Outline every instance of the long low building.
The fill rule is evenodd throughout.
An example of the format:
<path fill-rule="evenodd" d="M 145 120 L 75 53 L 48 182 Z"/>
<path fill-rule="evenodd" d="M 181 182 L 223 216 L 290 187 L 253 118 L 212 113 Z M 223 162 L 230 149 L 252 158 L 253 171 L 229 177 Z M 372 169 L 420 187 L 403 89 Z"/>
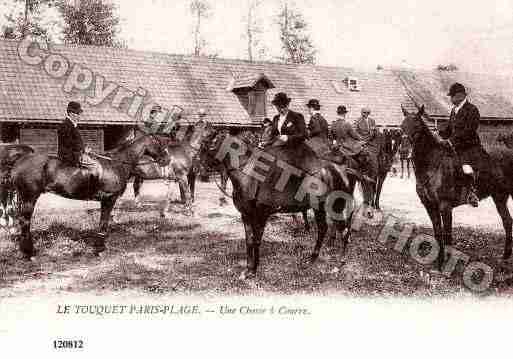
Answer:
<path fill-rule="evenodd" d="M 456 73 L 424 72 L 396 70 L 357 71 L 349 68 L 276 63 L 187 56 L 90 46 L 71 46 L 39 44 L 29 41 L 0 40 L 0 133 L 2 142 L 18 141 L 34 146 L 37 150 L 55 152 L 57 147 L 56 126 L 64 117 L 67 103 L 72 100 L 81 102 L 84 110 L 80 127 L 86 141 L 96 152 L 111 149 L 126 138 L 154 104 L 160 104 L 171 118 L 179 109 L 183 122 L 192 123 L 198 120 L 198 109 L 206 109 L 209 121 L 220 127 L 257 128 L 264 117 L 272 117 L 276 112 L 271 103 L 274 94 L 284 91 L 292 98 L 291 108 L 306 115 L 305 103 L 312 97 L 320 100 L 323 113 L 329 122 L 335 120 L 337 106 L 344 105 L 349 109 L 349 121 L 356 120 L 362 107 L 369 107 L 377 124 L 382 127 L 398 127 L 403 119 L 401 105 L 412 111 L 421 104 L 426 104 L 429 112 L 437 119 L 446 119 L 450 109 L 445 94 Z M 502 129 L 509 126 L 513 117 L 513 105 L 507 100 L 512 86 L 496 87 L 482 86 L 462 75 L 461 83 L 470 84 L 472 101 L 477 93 L 484 122 Z M 489 99 L 504 99 L 488 106 Z M 505 95 L 498 95 L 498 91 L 504 91 Z"/>

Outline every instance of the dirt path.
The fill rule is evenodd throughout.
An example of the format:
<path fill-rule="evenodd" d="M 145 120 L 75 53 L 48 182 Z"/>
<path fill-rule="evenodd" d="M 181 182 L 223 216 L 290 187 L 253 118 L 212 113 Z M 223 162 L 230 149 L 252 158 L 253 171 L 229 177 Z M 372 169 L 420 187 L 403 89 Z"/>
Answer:
<path fill-rule="evenodd" d="M 249 294 L 253 295 L 327 293 L 347 295 L 414 295 L 421 296 L 444 295 L 469 295 L 459 278 L 432 277 L 427 280 L 424 274 L 430 270 L 412 261 L 406 253 L 398 253 L 376 241 L 379 228 L 368 226 L 354 235 L 346 258 L 341 257 L 339 244 L 330 242 L 326 245 L 317 264 L 309 267 L 306 261 L 313 245 L 312 236 L 304 232 L 301 221 L 295 222 L 290 215 L 276 216 L 266 228 L 258 280 L 251 282 L 239 281 L 239 275 L 245 264 L 244 232 L 239 215 L 231 203 L 221 208 L 218 203 L 219 192 L 214 184 L 199 183 L 194 218 L 181 215 L 179 206 L 170 220 L 161 220 L 158 215 L 158 206 L 154 203 L 166 189 L 161 183 L 148 183 L 141 189 L 145 205 L 142 209 L 133 207 L 133 194 L 128 191 L 117 206 L 114 214 L 115 220 L 105 253 L 99 258 L 93 256 L 87 242 L 87 233 L 94 229 L 99 217 L 99 205 L 94 202 L 73 201 L 46 194 L 38 204 L 34 225 L 36 247 L 41 251 L 34 262 L 28 263 L 19 260 L 15 244 L 0 238 L 0 297 L 53 296 L 65 293 L 91 293 L 108 294 L 132 291 L 149 294 L 179 295 L 200 294 Z M 499 225 L 491 203 L 486 202 L 478 209 L 462 208 L 457 211 L 455 237 L 458 248 L 494 263 L 501 253 L 503 243 Z M 415 223 L 424 231 L 430 233 L 427 216 L 414 192 L 414 182 L 392 178 L 386 181 L 382 202 L 385 211 Z M 479 213 L 480 231 L 476 231 L 474 213 Z M 500 293 L 509 294 L 509 289 L 500 287 Z"/>

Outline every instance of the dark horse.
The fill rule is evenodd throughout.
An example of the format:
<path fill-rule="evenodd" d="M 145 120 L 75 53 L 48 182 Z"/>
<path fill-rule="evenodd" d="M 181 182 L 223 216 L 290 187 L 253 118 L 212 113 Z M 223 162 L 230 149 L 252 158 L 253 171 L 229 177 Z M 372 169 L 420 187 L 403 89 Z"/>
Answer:
<path fill-rule="evenodd" d="M 501 134 L 498 135 L 496 140 L 498 143 L 502 143 L 507 147 L 511 149 L 513 149 L 513 133 L 508 134 L 506 135 L 501 133 Z"/>
<path fill-rule="evenodd" d="M 351 196 L 355 182 L 352 176 L 338 171 L 330 164 L 319 160 L 313 151 L 307 145 L 300 145 L 290 149 L 284 146 L 268 147 L 264 150 L 252 147 L 236 137 L 213 132 L 203 146 L 201 153 L 202 161 L 216 162 L 225 167 L 233 187 L 233 203 L 241 215 L 245 230 L 246 242 L 247 268 L 240 277 L 255 276 L 259 262 L 259 250 L 264 230 L 269 217 L 275 213 L 293 213 L 302 212 L 310 208 L 314 210 L 318 233 L 317 240 L 311 258 L 312 263 L 318 258 L 327 229 L 327 215 L 331 217 L 339 233 L 347 228 L 350 218 L 341 216 Z M 305 195 L 305 187 L 312 188 L 307 183 L 314 184 L 315 192 L 310 191 Z M 343 251 L 345 252 L 348 236 L 343 237 Z M 294 175 L 286 176 L 287 171 L 294 171 Z M 257 160 L 258 156 L 265 157 Z"/>
<path fill-rule="evenodd" d="M 169 156 L 169 164 L 163 168 L 156 163 L 150 161 L 146 158 L 142 158 L 136 168 L 136 173 L 133 184 L 134 194 L 137 200 L 142 185 L 144 180 L 157 179 L 162 179 L 167 180 L 169 184 L 173 181 L 178 182 L 181 200 L 185 205 L 187 210 L 192 212 L 192 203 L 194 199 L 195 178 L 197 169 L 195 168 L 196 162 L 199 162 L 197 156 L 202 139 L 201 137 L 204 132 L 204 128 L 208 125 L 205 121 L 200 121 L 193 126 L 188 128 L 183 140 L 177 143 L 176 141 L 165 140 Z M 171 186 L 168 184 L 167 204 L 161 211 L 161 217 L 167 217 L 171 206 Z"/>
<path fill-rule="evenodd" d="M 118 198 L 125 191 L 129 178 L 135 174 L 135 169 L 142 156 L 146 155 L 163 165 L 167 164 L 168 159 L 167 150 L 161 143 L 158 137 L 154 135 L 144 135 L 110 152 L 110 158 L 92 155 L 96 162 L 96 170 L 71 167 L 63 165 L 57 157 L 44 154 L 33 153 L 24 155 L 15 162 L 10 171 L 8 184 L 4 184 L 0 189 L 0 193 L 11 190 L 16 192 L 20 202 L 18 217 L 21 224 L 21 233 L 19 243 L 19 247 L 25 258 L 31 258 L 35 253 L 30 231 L 31 220 L 36 202 L 42 193 L 51 192 L 70 199 L 89 200 L 101 201 L 100 233 L 95 245 L 96 254 L 105 249 L 105 239 L 111 212 Z"/>
<path fill-rule="evenodd" d="M 411 141 L 413 148 L 412 157 L 416 179 L 416 191 L 432 222 L 435 238 L 439 244 L 438 267 L 441 271 L 445 258 L 445 245 L 452 244 L 452 209 L 462 204 L 461 197 L 461 165 L 455 154 L 441 146 L 436 138 L 423 121 L 424 107 L 421 107 L 417 114 L 409 113 L 403 108 L 404 118 L 401 127 Z M 506 235 L 503 259 L 510 259 L 512 252 L 512 219 L 507 206 L 507 200 L 513 193 L 513 151 L 503 148 L 497 148 L 489 151 L 490 173 L 478 173 L 477 186 L 480 199 L 491 196 L 501 218 Z"/>
<path fill-rule="evenodd" d="M 375 179 L 376 182 L 374 190 L 374 196 L 372 202 L 372 207 L 380 211 L 380 197 L 385 180 L 392 166 L 393 162 L 401 141 L 400 136 L 397 136 L 397 132 L 392 132 L 388 131 L 382 134 L 377 134 L 373 142 L 377 144 L 376 153 L 377 151 L 377 175 Z"/>
<path fill-rule="evenodd" d="M 6 188 L 9 184 L 9 174 L 16 161 L 28 154 L 34 153 L 33 148 L 27 145 L 21 144 L 2 144 L 0 147 L 0 181 L 2 188 Z M 17 208 L 16 207 L 18 202 L 14 192 L 15 191 L 0 191 L 0 208 L 1 212 L 0 219 L 0 224 L 3 226 L 11 224 L 14 224 L 15 216 Z"/>

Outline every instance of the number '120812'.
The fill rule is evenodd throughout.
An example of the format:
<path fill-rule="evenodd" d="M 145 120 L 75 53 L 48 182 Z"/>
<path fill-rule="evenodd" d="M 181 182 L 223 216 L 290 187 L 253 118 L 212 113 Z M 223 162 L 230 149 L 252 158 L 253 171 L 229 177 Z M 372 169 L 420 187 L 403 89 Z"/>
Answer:
<path fill-rule="evenodd" d="M 53 343 L 54 349 L 83 349 L 83 341 L 81 340 L 54 340 Z"/>

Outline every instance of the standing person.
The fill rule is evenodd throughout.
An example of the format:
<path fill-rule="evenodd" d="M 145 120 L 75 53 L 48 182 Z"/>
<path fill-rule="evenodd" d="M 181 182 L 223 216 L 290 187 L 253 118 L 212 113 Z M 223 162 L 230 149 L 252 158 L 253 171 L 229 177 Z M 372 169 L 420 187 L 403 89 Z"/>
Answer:
<path fill-rule="evenodd" d="M 288 148 L 293 148 L 302 144 L 303 144 L 307 136 L 307 131 L 303 115 L 288 108 L 291 100 L 285 93 L 281 92 L 276 94 L 272 102 L 278 112 L 278 114 L 274 116 L 272 123 L 272 128 L 270 134 L 272 138 L 272 146 L 285 146 Z"/>
<path fill-rule="evenodd" d="M 80 120 L 80 117 L 83 111 L 80 103 L 73 101 L 68 103 L 66 117 L 59 126 L 58 131 L 58 157 L 64 165 L 75 167 L 79 167 L 81 160 L 83 154 L 91 151 L 85 145 L 81 135 L 78 129 L 78 124 Z"/>
<path fill-rule="evenodd" d="M 400 179 L 404 178 L 404 165 L 406 161 L 407 172 L 407 175 L 409 179 L 410 177 L 410 165 L 411 161 L 412 147 L 411 143 L 406 134 L 403 134 L 401 140 L 400 145 L 398 150 L 400 158 L 401 164 L 401 174 Z"/>
<path fill-rule="evenodd" d="M 368 107 L 364 107 L 361 111 L 361 116 L 356 120 L 354 125 L 356 131 L 364 142 L 369 142 L 374 136 L 376 132 L 376 124 L 374 120 L 370 117 L 371 111 Z"/>
<path fill-rule="evenodd" d="M 469 102 L 467 96 L 465 87 L 459 83 L 454 83 L 450 88 L 448 94 L 453 105 L 448 122 L 440 128 L 441 144 L 454 150 L 460 158 L 462 165 L 462 169 L 465 179 L 465 183 L 467 191 L 466 198 L 466 202 L 474 207 L 478 206 L 479 200 L 475 183 L 476 172 L 489 170 L 487 161 L 489 161 L 482 147 L 478 131 L 480 119 L 480 114 L 478 108 Z"/>
<path fill-rule="evenodd" d="M 320 102 L 316 99 L 310 99 L 306 105 L 311 117 L 307 127 L 308 132 L 308 137 L 307 144 L 313 149 L 317 156 L 321 158 L 326 155 L 329 151 L 329 143 L 328 138 L 329 126 L 327 122 L 320 112 Z"/>

